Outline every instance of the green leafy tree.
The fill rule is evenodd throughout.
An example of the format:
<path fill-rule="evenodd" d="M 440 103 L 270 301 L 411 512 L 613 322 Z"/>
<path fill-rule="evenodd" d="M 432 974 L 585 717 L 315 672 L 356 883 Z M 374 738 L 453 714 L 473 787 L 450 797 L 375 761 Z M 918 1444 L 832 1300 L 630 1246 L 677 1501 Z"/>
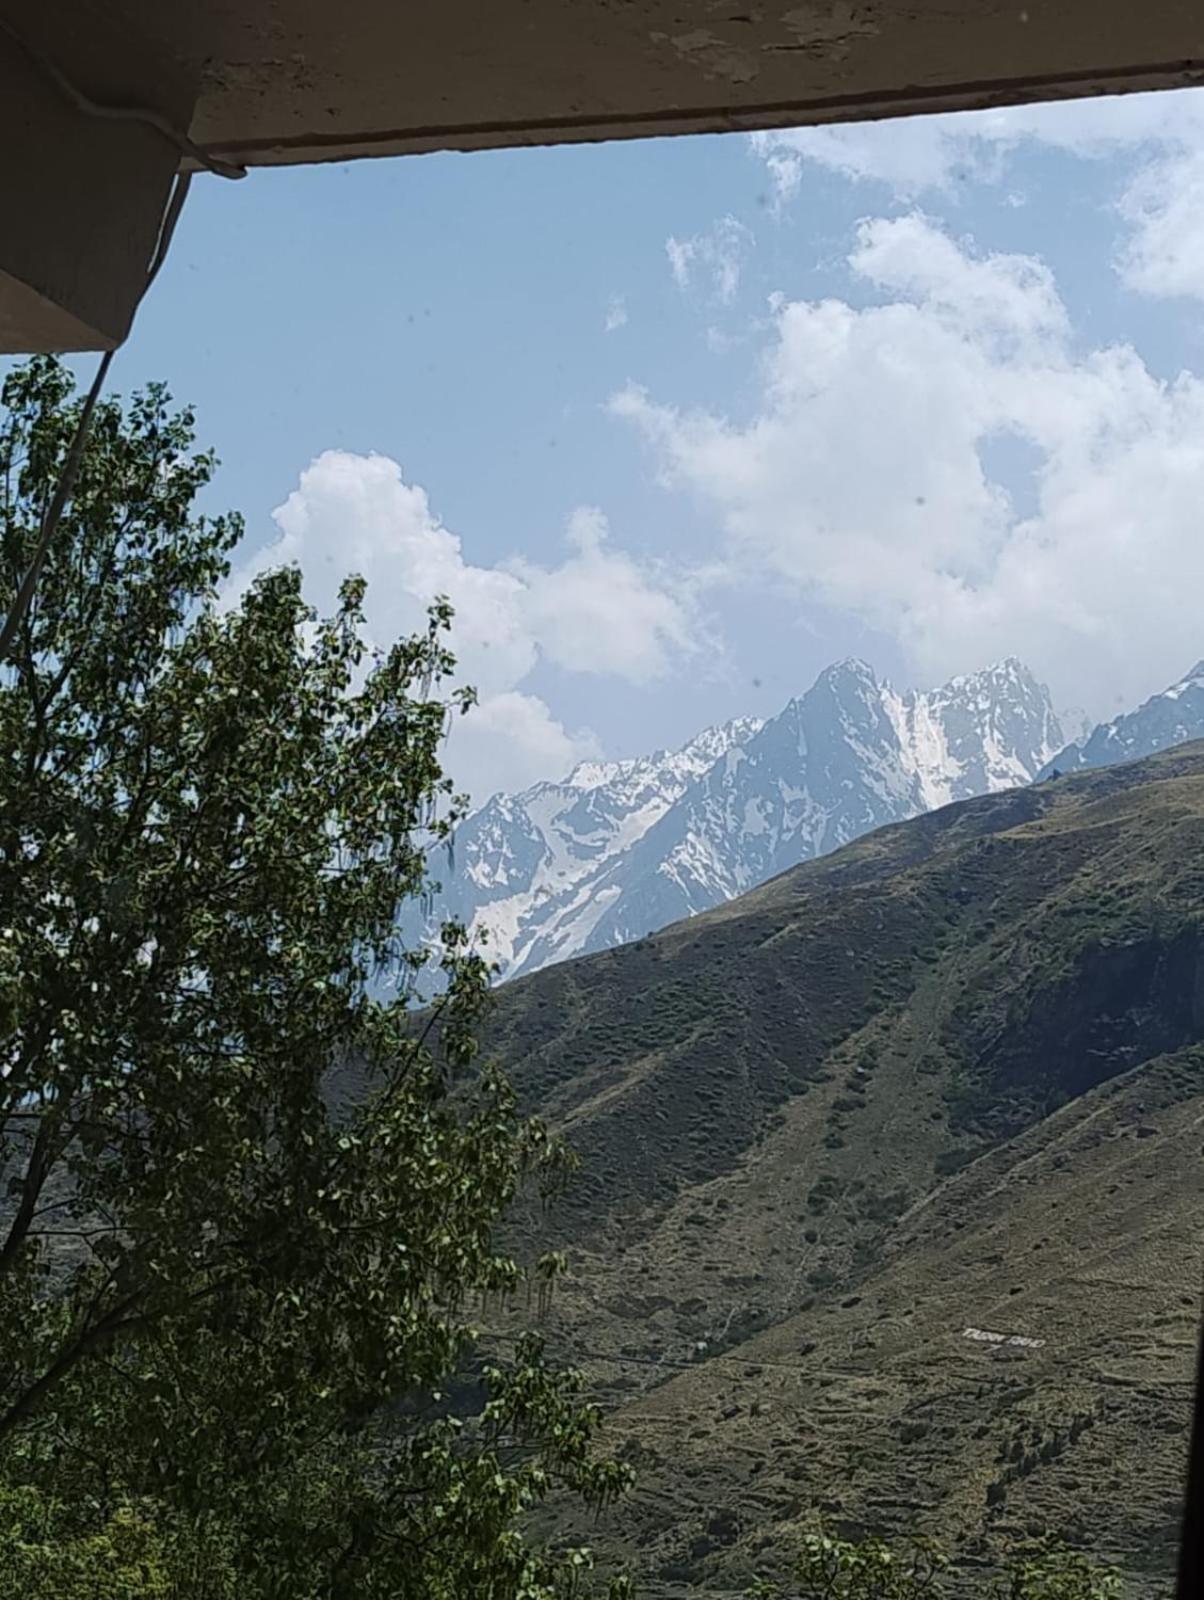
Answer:
<path fill-rule="evenodd" d="M 951 1591 L 944 1580 L 949 1561 L 933 1541 L 917 1537 L 893 1545 L 873 1535 L 861 1540 L 842 1539 L 823 1524 L 803 1537 L 790 1580 L 784 1585 L 762 1580 L 750 1593 L 750 1600 L 940 1600 Z M 1118 1600 L 1120 1579 L 1112 1568 L 1094 1563 L 1078 1552 L 1047 1542 L 1017 1557 L 1002 1576 L 982 1580 L 983 1600 Z"/>
<path fill-rule="evenodd" d="M 920 1538 L 895 1547 L 872 1535 L 860 1541 L 843 1540 L 823 1525 L 803 1535 L 790 1582 L 785 1588 L 765 1581 L 752 1591 L 757 1600 L 939 1600 L 944 1592 L 940 1579 L 948 1563 L 934 1544 Z"/>
<path fill-rule="evenodd" d="M 996 1600 L 1118 1600 L 1121 1590 L 1120 1575 L 1110 1567 L 1092 1562 L 1080 1552 L 1053 1545 L 1048 1545 L 1016 1560 L 1007 1574 L 996 1586 Z"/>
<path fill-rule="evenodd" d="M 362 581 L 348 580 L 333 618 L 308 610 L 295 569 L 266 574 L 229 608 L 215 600 L 242 524 L 194 511 L 215 460 L 193 449 L 193 419 L 155 388 L 98 409 L 73 496 L 0 683 L 0 1474 L 53 1506 L 91 1509 L 71 1538 L 109 1537 L 125 1506 L 144 1507 L 170 1549 L 210 1545 L 240 1573 L 240 1600 L 257 1596 L 525 1600 L 577 1591 L 588 1555 L 535 1548 L 522 1532 L 528 1511 L 555 1487 L 601 1502 L 625 1485 L 625 1470 L 593 1453 L 597 1414 L 533 1339 L 486 1365 L 470 1317 L 480 1297 L 513 1291 L 524 1274 L 496 1242 L 497 1226 L 524 1185 L 555 1186 L 566 1158 L 539 1123 L 520 1117 L 505 1077 L 474 1058 L 487 977 L 456 927 L 445 930 L 444 997 L 425 1015 L 408 1002 L 408 983 L 424 958 L 399 946 L 398 910 L 426 888 L 428 855 L 460 813 L 438 761 L 448 717 L 471 696 L 449 692 L 448 606 L 436 605 L 426 631 L 375 654 L 364 643 Z M 65 369 L 37 359 L 6 378 L 0 422 L 0 603 L 11 603 L 67 449 L 78 408 Z"/>
<path fill-rule="evenodd" d="M 189 1557 L 178 1545 L 173 1549 L 153 1522 L 129 1505 L 119 1506 L 93 1530 L 79 1531 L 79 1518 L 29 1487 L 0 1489 L 0 1595 L 6 1600 L 172 1600 L 181 1592 L 175 1578 L 186 1571 Z M 234 1575 L 228 1567 L 223 1570 L 216 1552 L 206 1552 L 209 1600 L 235 1600 Z"/>

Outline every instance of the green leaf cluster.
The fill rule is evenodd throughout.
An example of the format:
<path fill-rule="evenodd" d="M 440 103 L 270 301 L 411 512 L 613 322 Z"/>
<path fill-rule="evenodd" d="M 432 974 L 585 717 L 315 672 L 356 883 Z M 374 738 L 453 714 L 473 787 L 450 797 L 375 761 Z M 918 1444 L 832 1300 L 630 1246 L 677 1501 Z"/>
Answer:
<path fill-rule="evenodd" d="M 594 1451 L 598 1418 L 573 1380 L 528 1339 L 510 1362 L 484 1360 L 472 1314 L 483 1298 L 513 1291 L 525 1275 L 497 1238 L 510 1204 L 527 1185 L 553 1189 L 569 1163 L 542 1124 L 521 1115 L 505 1077 L 475 1052 L 489 974 L 456 926 L 443 930 L 443 997 L 424 1012 L 410 998 L 427 953 L 402 946 L 399 912 L 427 889 L 427 860 L 463 812 L 439 766 L 448 719 L 471 706 L 471 692 L 453 688 L 449 605 L 436 602 L 424 631 L 378 649 L 365 636 L 362 580 L 346 580 L 333 617 L 314 614 L 295 568 L 267 572 L 234 596 L 227 583 L 240 520 L 196 513 L 216 462 L 193 446 L 193 419 L 155 385 L 128 403 L 99 407 L 70 506 L 0 682 L 0 1480 L 51 1507 L 71 1507 L 61 1551 L 120 1541 L 153 1526 L 168 1563 L 187 1545 L 238 1572 L 240 1596 L 536 1599 L 580 1592 L 588 1554 L 538 1549 L 524 1533 L 528 1512 L 555 1487 L 601 1502 L 625 1486 L 626 1472 Z M 79 409 L 65 368 L 40 358 L 7 376 L 0 419 L 0 605 L 17 591 Z"/>
<path fill-rule="evenodd" d="M 949 1559 L 934 1542 L 920 1536 L 894 1543 L 872 1535 L 859 1540 L 843 1538 L 822 1522 L 802 1537 L 790 1580 L 784 1585 L 762 1579 L 750 1593 L 750 1600 L 940 1600 L 953 1593 L 965 1593 L 964 1586 L 954 1590 L 948 1585 Z M 1111 1567 L 1090 1561 L 1084 1554 L 1047 1540 L 1019 1554 L 1003 1574 L 982 1581 L 983 1600 L 1118 1600 L 1120 1577 Z"/>
<path fill-rule="evenodd" d="M 95 1531 L 80 1531 L 66 1511 L 29 1488 L 1 1488 L 0 1493 L 0 1597 L 4 1600 L 170 1600 L 172 1589 L 171 1569 L 181 1570 L 182 1562 L 167 1553 L 157 1528 L 133 1507 L 119 1506 Z M 211 1585 L 212 1600 L 222 1600 L 222 1591 Z M 224 1594 L 233 1596 L 233 1589 L 227 1586 Z"/>

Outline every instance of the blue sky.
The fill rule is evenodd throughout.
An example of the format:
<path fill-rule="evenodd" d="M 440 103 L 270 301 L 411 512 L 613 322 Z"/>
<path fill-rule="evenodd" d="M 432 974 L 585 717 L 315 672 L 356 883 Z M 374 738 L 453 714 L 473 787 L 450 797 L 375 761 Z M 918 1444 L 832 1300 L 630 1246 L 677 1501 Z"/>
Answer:
<path fill-rule="evenodd" d="M 156 376 L 197 407 L 199 435 L 224 461 L 209 503 L 241 509 L 249 527 L 237 582 L 273 559 L 300 559 L 319 605 L 351 565 L 370 576 L 372 628 L 383 637 L 413 624 L 431 587 L 449 588 L 459 611 L 464 672 L 482 688 L 483 709 L 451 750 L 453 768 L 476 793 L 554 775 L 582 754 L 626 755 L 681 742 L 709 721 L 776 710 L 833 658 L 859 653 L 898 683 L 924 684 L 1016 652 L 1050 682 L 1057 702 L 1103 716 L 1170 681 L 1204 653 L 1197 507 L 1204 495 L 1204 101 L 1183 93 L 754 138 L 730 136 L 404 159 L 253 174 L 239 185 L 198 179 L 166 267 L 112 376 L 121 391 Z"/>

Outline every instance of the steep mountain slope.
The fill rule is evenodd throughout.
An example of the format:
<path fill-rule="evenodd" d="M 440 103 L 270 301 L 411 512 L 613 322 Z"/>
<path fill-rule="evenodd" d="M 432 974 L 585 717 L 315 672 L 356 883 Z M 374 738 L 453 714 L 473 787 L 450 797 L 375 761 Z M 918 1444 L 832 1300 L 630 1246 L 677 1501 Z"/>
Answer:
<path fill-rule="evenodd" d="M 1146 701 L 1138 708 L 1096 728 L 1083 741 L 1066 747 L 1042 770 L 1039 780 L 1076 770 L 1112 765 L 1140 758 L 1204 736 L 1204 661 L 1200 661 L 1181 681 Z"/>
<path fill-rule="evenodd" d="M 582 1364 L 611 1410 L 610 1435 L 641 1472 L 636 1494 L 588 1535 L 635 1566 L 649 1596 L 731 1593 L 779 1559 L 817 1507 L 852 1527 L 922 1527 L 950 1540 L 966 1573 L 1043 1528 L 1123 1561 L 1142 1595 L 1159 1595 L 1176 1539 L 1197 1320 L 1204 1197 L 1204 744 L 1150 759 L 956 805 L 874 834 L 652 938 L 541 972 L 499 992 L 492 1041 L 527 1099 L 567 1133 L 583 1159 L 581 1175 L 551 1218 L 528 1218 L 531 1236 L 568 1248 L 573 1272 L 548 1316 L 548 1337 Z"/>
<path fill-rule="evenodd" d="M 541 784 L 519 796 L 496 796 L 462 827 L 443 897 L 434 909 L 426 931 L 450 914 L 488 937 L 504 978 L 536 970 L 554 961 L 619 944 L 724 901 L 778 872 L 879 826 L 960 798 L 1028 782 L 1063 740 L 1045 691 L 1017 661 L 1011 660 L 928 693 L 898 694 L 861 662 L 846 660 L 823 673 L 811 690 L 764 725 L 750 719 L 707 731 L 681 751 L 638 761 L 580 767 L 562 784 Z"/>

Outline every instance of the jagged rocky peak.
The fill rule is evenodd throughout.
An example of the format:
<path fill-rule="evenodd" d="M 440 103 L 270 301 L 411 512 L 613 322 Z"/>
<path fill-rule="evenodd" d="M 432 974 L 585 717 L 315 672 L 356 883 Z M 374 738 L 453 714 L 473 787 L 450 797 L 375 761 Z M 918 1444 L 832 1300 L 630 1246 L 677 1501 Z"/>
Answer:
<path fill-rule="evenodd" d="M 673 783 L 700 774 L 728 750 L 745 742 L 761 728 L 764 719 L 744 717 L 706 728 L 678 749 L 658 751 L 650 755 L 609 762 L 585 761 L 574 767 L 562 784 L 550 783 L 536 784 L 528 795 L 562 787 L 585 791 L 609 788 L 628 789 L 633 784 Z"/>
<path fill-rule="evenodd" d="M 902 697 L 901 712 L 917 772 L 928 807 L 1030 782 L 1065 740 L 1047 688 L 1014 656 L 976 672 L 958 676 L 939 688 Z"/>
<path fill-rule="evenodd" d="M 539 783 L 517 796 L 496 796 L 462 826 L 431 927 L 447 913 L 490 933 L 490 948 L 506 977 L 635 938 L 737 895 L 787 867 L 833 849 L 871 829 L 957 799 L 1026 783 L 1064 742 L 1045 690 L 1015 658 L 952 680 L 934 690 L 898 692 L 863 659 L 849 658 L 833 664 L 773 719 L 739 718 L 704 730 L 677 750 L 608 762 L 583 762 L 562 781 Z"/>
<path fill-rule="evenodd" d="M 1082 769 L 1113 765 L 1151 755 L 1178 744 L 1204 738 L 1204 661 L 1199 662 L 1181 679 L 1150 698 L 1134 710 L 1096 727 L 1088 736 L 1059 750 L 1042 770 L 1041 779 Z"/>
<path fill-rule="evenodd" d="M 838 694 L 877 691 L 878 679 L 872 666 L 860 657 L 846 657 L 826 667 L 818 676 L 812 690 L 827 688 Z"/>

